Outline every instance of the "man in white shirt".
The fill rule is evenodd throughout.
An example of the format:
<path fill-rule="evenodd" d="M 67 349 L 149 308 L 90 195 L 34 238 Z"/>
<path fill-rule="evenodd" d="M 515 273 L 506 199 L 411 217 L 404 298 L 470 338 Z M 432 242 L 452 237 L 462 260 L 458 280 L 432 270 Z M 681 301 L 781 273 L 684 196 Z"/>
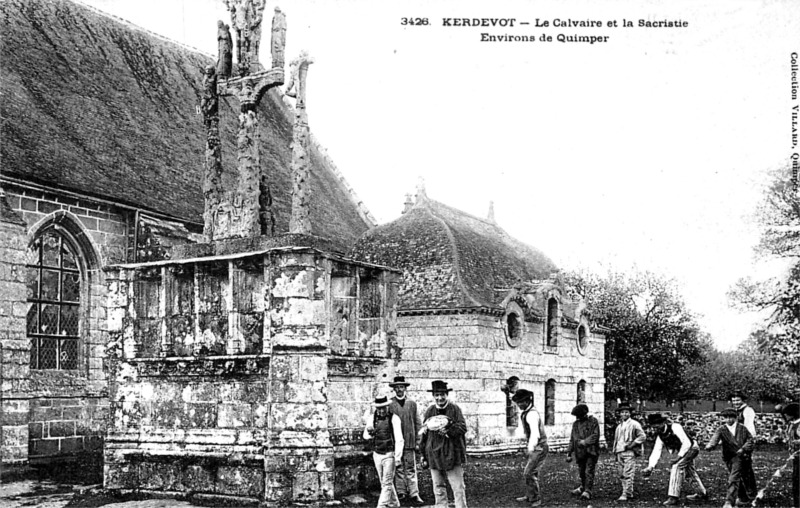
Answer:
<path fill-rule="evenodd" d="M 547 439 L 543 420 L 533 406 L 534 398 L 533 393 L 524 389 L 518 389 L 512 399 L 522 412 L 520 417 L 527 440 L 526 452 L 528 459 L 524 472 L 527 492 L 526 496 L 517 498 L 517 501 L 523 502 L 528 501 L 532 507 L 541 506 L 542 502 L 540 497 L 539 472 L 548 453 Z"/>
<path fill-rule="evenodd" d="M 633 409 L 628 403 L 624 402 L 616 409 L 621 421 L 616 427 L 614 443 L 612 449 L 615 457 L 622 482 L 622 494 L 617 500 L 623 502 L 634 497 L 634 484 L 637 465 L 637 459 L 642 453 L 642 446 L 647 438 L 640 424 L 631 417 Z"/>
<path fill-rule="evenodd" d="M 404 447 L 401 418 L 389 411 L 390 402 L 386 396 L 376 397 L 374 404 L 374 413 L 365 416 L 366 424 L 363 435 L 364 440 L 372 440 L 373 447 L 373 459 L 381 485 L 381 492 L 377 508 L 393 508 L 401 506 L 394 485 L 395 465 L 401 461 Z"/>
<path fill-rule="evenodd" d="M 754 444 L 757 437 L 755 425 L 756 414 L 754 409 L 746 403 L 747 397 L 741 392 L 736 392 L 731 395 L 731 405 L 737 412 L 737 422 L 745 427 L 750 433 L 752 438 Z M 753 467 L 752 454 L 749 454 L 741 464 L 741 484 L 744 490 L 739 492 L 747 496 L 740 496 L 739 500 L 743 503 L 747 502 L 747 499 L 755 499 L 758 491 Z"/>
<path fill-rule="evenodd" d="M 662 450 L 665 446 L 670 453 L 677 455 L 670 462 L 671 467 L 668 494 L 668 498 L 663 504 L 669 506 L 678 505 L 684 477 L 688 474 L 690 480 L 695 486 L 697 493 L 686 497 L 690 501 L 707 500 L 708 494 L 694 466 L 694 459 L 699 453 L 699 446 L 695 439 L 688 436 L 680 424 L 670 422 L 659 413 L 647 415 L 648 423 L 656 432 L 657 437 L 650 457 L 648 467 L 643 470 L 645 477 L 649 476 L 661 457 Z"/>

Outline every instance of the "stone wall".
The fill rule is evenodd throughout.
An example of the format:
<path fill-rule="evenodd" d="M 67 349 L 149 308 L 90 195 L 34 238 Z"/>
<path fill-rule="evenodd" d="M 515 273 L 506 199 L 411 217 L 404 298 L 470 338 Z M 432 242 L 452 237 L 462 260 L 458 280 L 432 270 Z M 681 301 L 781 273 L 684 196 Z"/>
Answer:
<path fill-rule="evenodd" d="M 24 226 L 20 219 L 7 209 L 2 194 L 0 194 L 0 395 L 0 426 L 2 434 L 2 447 L 0 451 L 0 461 L 4 464 L 25 463 L 28 457 L 28 425 L 29 401 L 25 395 L 29 388 L 29 364 L 30 346 L 26 336 L 26 325 L 25 318 L 27 311 L 25 277 L 25 256 L 27 249 L 27 239 Z"/>
<path fill-rule="evenodd" d="M 508 377 L 515 375 L 521 379 L 520 387 L 531 390 L 535 395 L 534 405 L 541 415 L 545 416 L 545 385 L 548 380 L 555 380 L 555 423 L 546 427 L 550 441 L 556 449 L 565 446 L 574 419 L 570 412 L 577 402 L 577 384 L 584 380 L 586 400 L 592 414 L 603 420 L 604 377 L 603 372 L 604 340 L 601 336 L 590 334 L 588 347 L 582 353 L 576 345 L 576 328 L 562 327 L 557 347 L 548 347 L 543 344 L 544 327 L 541 322 L 525 322 L 518 346 L 512 347 L 506 339 L 501 316 L 476 313 L 444 314 L 423 314 L 407 312 L 398 317 L 398 334 L 403 356 L 396 370 L 413 381 L 408 395 L 418 402 L 422 411 L 432 402 L 428 389 L 433 379 L 446 379 L 454 391 L 450 396 L 463 410 L 468 425 L 467 442 L 471 453 L 487 452 L 518 446 L 523 438 L 521 426 L 508 426 L 506 415 L 507 397 L 500 389 Z"/>
<path fill-rule="evenodd" d="M 20 214 L 27 224 L 29 229 L 55 212 L 69 212 L 78 220 L 98 250 L 99 255 L 105 265 L 125 262 L 128 258 L 128 228 L 133 229 L 128 216 L 112 206 L 50 193 L 12 187 L 8 187 L 8 199 L 10 206 Z"/>
<path fill-rule="evenodd" d="M 21 250 L 21 258 L 14 261 L 0 260 L 0 274 L 13 273 L 22 288 L 18 293 L 3 291 L 2 295 L 19 321 L 5 329 L 18 334 L 13 359 L 16 365 L 10 374 L 18 378 L 13 393 L 4 396 L 4 402 L 11 406 L 8 414 L 15 413 L 14 420 L 25 424 L 25 456 L 35 463 L 63 456 L 73 456 L 83 452 L 100 453 L 108 410 L 104 352 L 106 340 L 105 277 L 101 267 L 105 264 L 125 261 L 128 247 L 126 215 L 108 206 L 64 196 L 8 186 L 7 201 L 23 220 L 17 247 Z M 51 226 L 71 237 L 77 246 L 82 263 L 80 327 L 78 366 L 76 370 L 38 370 L 30 368 L 30 340 L 26 335 L 26 316 L 30 307 L 25 286 L 28 245 L 37 233 Z M 12 236 L 3 234 L 3 240 Z"/>
<path fill-rule="evenodd" d="M 708 442 L 716 429 L 724 423 L 724 419 L 719 416 L 719 412 L 658 412 L 673 421 L 679 423 L 694 434 L 701 446 Z M 785 424 L 779 413 L 756 413 L 756 443 L 766 444 L 783 443 Z M 650 440 L 655 439 L 654 433 L 646 423 L 647 414 L 652 414 L 657 412 L 645 412 L 633 415 L 640 422 L 647 433 Z M 616 424 L 614 414 L 610 412 L 606 427 L 606 438 L 613 440 L 613 434 Z"/>

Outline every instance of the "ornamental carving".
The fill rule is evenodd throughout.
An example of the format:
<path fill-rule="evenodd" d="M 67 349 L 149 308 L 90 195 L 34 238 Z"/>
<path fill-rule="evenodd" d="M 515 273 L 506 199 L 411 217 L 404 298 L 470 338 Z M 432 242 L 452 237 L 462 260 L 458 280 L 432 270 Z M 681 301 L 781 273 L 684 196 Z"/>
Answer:
<path fill-rule="evenodd" d="M 130 360 L 140 377 L 228 377 L 251 376 L 268 376 L 270 358 L 265 356 L 253 357 L 241 357 L 221 356 L 219 357 L 195 358 L 168 358 L 156 360 Z"/>
<path fill-rule="evenodd" d="M 363 358 L 341 357 L 331 356 L 328 360 L 328 368 L 329 376 L 366 377 L 372 377 L 376 376 L 385 363 L 385 359 L 373 358 Z"/>

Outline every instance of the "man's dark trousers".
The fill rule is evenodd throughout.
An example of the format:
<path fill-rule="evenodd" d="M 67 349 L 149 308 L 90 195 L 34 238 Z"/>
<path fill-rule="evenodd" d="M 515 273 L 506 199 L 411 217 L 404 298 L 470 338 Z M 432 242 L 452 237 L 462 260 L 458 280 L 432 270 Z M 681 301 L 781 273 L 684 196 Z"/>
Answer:
<path fill-rule="evenodd" d="M 747 455 L 740 457 L 741 481 L 738 493 L 739 499 L 746 501 L 751 501 L 755 499 L 757 494 L 757 488 L 755 476 L 753 469 L 752 454 L 747 454 Z"/>
<path fill-rule="evenodd" d="M 579 468 L 580 479 L 583 492 L 587 492 L 592 495 L 595 476 L 596 465 L 598 460 L 598 456 L 588 455 L 584 456 L 576 461 Z"/>
<path fill-rule="evenodd" d="M 745 462 L 750 462 L 750 469 L 752 472 L 752 462 L 749 457 L 745 458 L 740 456 L 736 456 L 727 462 L 726 460 L 726 465 L 729 471 L 726 499 L 730 504 L 736 506 L 737 494 L 739 499 L 750 502 L 753 498 L 749 497 L 745 490 L 744 479 L 744 472 L 746 467 Z"/>

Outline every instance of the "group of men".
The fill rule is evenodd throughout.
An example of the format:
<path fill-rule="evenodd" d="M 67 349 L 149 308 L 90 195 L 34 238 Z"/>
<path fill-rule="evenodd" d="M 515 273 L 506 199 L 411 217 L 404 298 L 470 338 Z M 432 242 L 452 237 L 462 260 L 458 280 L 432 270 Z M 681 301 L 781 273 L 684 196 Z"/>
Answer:
<path fill-rule="evenodd" d="M 426 410 L 421 420 L 415 402 L 405 398 L 409 384 L 403 376 L 396 376 L 390 386 L 395 392 L 394 397 L 378 396 L 374 402 L 375 411 L 366 415 L 366 424 L 363 437 L 373 443 L 373 458 L 381 485 L 378 507 L 398 507 L 402 501 L 419 506 L 425 504 L 419 493 L 416 463 L 417 450 L 421 453 L 421 467 L 430 469 L 436 506 L 447 507 L 447 482 L 454 493 L 455 508 L 467 508 L 462 466 L 466 460 L 466 421 L 459 407 L 449 400 L 450 389 L 445 381 L 435 380 L 428 392 L 432 394 L 434 401 Z"/>
<path fill-rule="evenodd" d="M 423 505 L 417 483 L 416 454 L 420 450 L 422 468 L 430 468 L 436 506 L 447 507 L 446 483 L 449 483 L 454 495 L 456 508 L 466 508 L 463 465 L 466 457 L 466 423 L 460 408 L 449 399 L 450 390 L 445 381 L 433 381 L 431 390 L 434 401 L 420 420 L 416 404 L 405 397 L 408 384 L 401 375 L 388 385 L 396 392 L 391 400 L 384 396 L 375 399 L 375 412 L 367 418 L 364 438 L 374 442 L 373 458 L 382 485 L 378 507 L 397 507 L 404 498 L 412 504 Z M 722 445 L 722 456 L 729 473 L 724 508 L 752 503 L 758 493 L 752 460 L 755 439 L 755 412 L 740 392 L 731 397 L 732 406 L 719 413 L 723 420 L 705 447 L 706 452 Z M 692 501 L 706 501 L 708 493 L 694 465 L 701 448 L 695 437 L 680 424 L 669 420 L 660 414 L 649 414 L 646 421 L 655 434 L 655 443 L 642 474 L 648 478 L 659 462 L 664 447 L 671 453 L 667 506 L 678 505 L 684 480 L 688 477 L 696 492 L 685 499 Z M 539 475 L 549 451 L 544 422 L 535 408 L 533 392 L 508 383 L 513 403 L 521 410 L 520 418 L 527 443 L 524 473 L 526 494 L 516 500 L 534 507 L 542 505 Z M 600 426 L 586 404 L 577 404 L 571 412 L 575 417 L 567 450 L 567 462 L 576 461 L 581 484 L 570 493 L 584 500 L 591 500 L 600 448 Z M 610 450 L 614 455 L 621 482 L 621 494 L 616 501 L 623 502 L 633 499 L 635 478 L 646 435 L 640 423 L 632 418 L 633 408 L 626 402 L 617 407 L 618 423 Z M 790 404 L 784 412 L 791 439 L 800 449 L 800 411 L 797 404 Z M 796 465 L 794 482 L 798 482 Z"/>

